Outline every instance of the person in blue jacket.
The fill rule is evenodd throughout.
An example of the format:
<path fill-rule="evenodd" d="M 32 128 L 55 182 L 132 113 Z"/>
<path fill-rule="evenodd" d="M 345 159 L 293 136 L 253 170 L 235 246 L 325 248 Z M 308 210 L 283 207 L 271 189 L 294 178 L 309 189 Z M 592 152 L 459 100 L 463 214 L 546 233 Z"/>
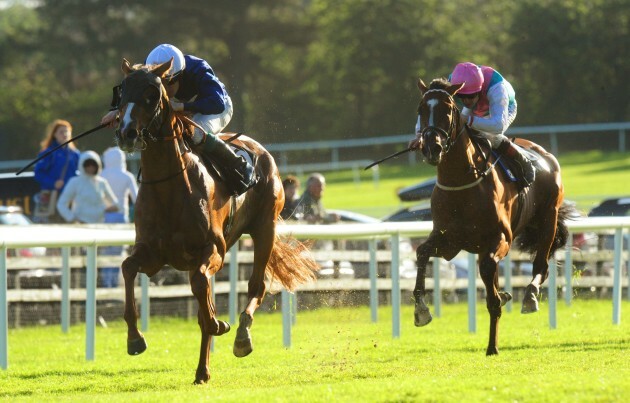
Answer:
<path fill-rule="evenodd" d="M 77 175 L 78 164 L 80 153 L 77 149 L 74 143 L 70 143 L 37 162 L 34 168 L 34 176 L 40 187 L 40 191 L 37 197 L 44 198 L 44 193 L 49 200 L 35 200 L 39 203 L 50 203 L 54 206 L 56 202 L 56 196 L 61 194 L 66 185 L 71 178 Z M 56 119 L 48 126 L 45 137 L 41 143 L 41 150 L 38 154 L 38 158 L 63 143 L 69 140 L 72 136 L 72 125 L 66 120 Z M 45 220 L 49 222 L 62 222 L 63 220 L 57 214 L 53 214 Z M 52 196 L 54 191 L 56 195 Z"/>
<path fill-rule="evenodd" d="M 217 136 L 227 125 L 230 121 L 233 113 L 233 105 L 224 85 L 218 78 L 209 64 L 203 59 L 190 55 L 185 55 L 175 46 L 168 44 L 161 44 L 152 50 L 147 57 L 145 65 L 156 65 L 173 60 L 173 64 L 168 76 L 163 80 L 173 111 L 190 113 L 193 121 L 201 126 L 205 132 L 196 127 L 193 137 L 193 141 L 196 145 L 203 144 L 202 153 L 217 164 L 233 193 L 239 195 L 243 193 L 256 184 L 257 180 L 253 167 L 241 156 L 237 156 L 231 148 Z M 117 119 L 117 110 L 108 112 L 101 122 L 114 126 Z"/>

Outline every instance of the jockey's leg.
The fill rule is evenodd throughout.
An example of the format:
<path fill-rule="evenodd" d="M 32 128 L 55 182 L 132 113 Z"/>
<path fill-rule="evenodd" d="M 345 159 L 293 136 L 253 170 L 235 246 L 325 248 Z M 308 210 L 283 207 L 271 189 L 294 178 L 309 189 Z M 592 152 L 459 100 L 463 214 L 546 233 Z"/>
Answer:
<path fill-rule="evenodd" d="M 219 169 L 221 174 L 227 182 L 228 187 L 235 195 L 239 195 L 245 192 L 256 184 L 258 179 L 254 172 L 254 168 L 241 156 L 237 156 L 229 146 L 217 136 L 209 133 L 206 137 L 205 143 L 203 145 L 203 154 L 213 161 L 217 162 L 216 168 Z"/>
<path fill-rule="evenodd" d="M 504 138 L 496 149 L 498 153 L 514 160 L 519 166 L 522 172 L 522 177 L 525 183 L 525 187 L 531 185 L 535 179 L 535 169 L 529 158 L 525 154 L 520 147 L 517 146 L 507 138 Z"/>
<path fill-rule="evenodd" d="M 256 184 L 258 179 L 254 172 L 254 168 L 242 157 L 235 154 L 232 149 L 222 140 L 217 135 L 230 122 L 233 111 L 231 101 L 228 100 L 225 111 L 217 115 L 202 115 L 198 114 L 193 116 L 193 120 L 206 130 L 204 134 L 199 128 L 196 128 L 193 137 L 193 141 L 197 144 L 203 143 L 202 154 L 210 160 L 217 162 L 216 167 L 220 172 L 226 181 L 229 188 L 235 195 L 239 195 L 245 192 Z"/>

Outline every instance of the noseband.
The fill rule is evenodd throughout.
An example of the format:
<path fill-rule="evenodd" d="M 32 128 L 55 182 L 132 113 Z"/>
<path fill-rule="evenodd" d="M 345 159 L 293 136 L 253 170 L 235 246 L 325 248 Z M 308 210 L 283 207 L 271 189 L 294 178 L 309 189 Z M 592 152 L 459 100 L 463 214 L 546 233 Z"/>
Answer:
<path fill-rule="evenodd" d="M 465 125 L 457 134 L 454 138 L 451 135 L 455 128 L 460 113 L 457 107 L 451 107 L 455 111 L 456 117 L 451 120 L 448 131 L 440 127 L 436 126 L 428 126 L 421 130 L 421 134 L 423 138 L 428 136 L 432 132 L 437 132 L 442 139 L 442 137 L 447 138 L 442 152 L 445 154 L 449 152 L 452 147 L 457 141 L 466 127 Z M 440 92 L 446 94 L 454 106 L 455 102 L 450 93 L 445 90 L 441 89 L 430 89 L 424 93 L 423 97 L 423 101 L 427 94 L 434 92 Z"/>

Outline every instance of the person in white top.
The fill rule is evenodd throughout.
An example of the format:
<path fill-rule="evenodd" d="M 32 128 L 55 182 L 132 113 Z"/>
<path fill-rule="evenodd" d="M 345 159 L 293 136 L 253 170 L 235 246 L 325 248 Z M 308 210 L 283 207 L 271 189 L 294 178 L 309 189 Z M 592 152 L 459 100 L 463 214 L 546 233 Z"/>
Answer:
<path fill-rule="evenodd" d="M 107 181 L 103 177 L 99 175 L 101 168 L 101 161 L 99 155 L 93 151 L 86 151 L 81 154 L 78 165 L 79 175 L 70 179 L 61 194 L 57 202 L 57 209 L 66 222 L 95 223 L 103 223 L 105 220 L 105 213 L 118 211 L 118 201 Z"/>
<path fill-rule="evenodd" d="M 106 217 L 105 222 L 130 223 L 129 210 L 129 200 L 135 204 L 137 196 L 138 188 L 135 177 L 127 170 L 125 153 L 117 147 L 110 147 L 103 152 L 103 162 L 104 168 L 100 176 L 106 179 L 118 200 L 118 211 L 114 213 L 106 213 Z"/>

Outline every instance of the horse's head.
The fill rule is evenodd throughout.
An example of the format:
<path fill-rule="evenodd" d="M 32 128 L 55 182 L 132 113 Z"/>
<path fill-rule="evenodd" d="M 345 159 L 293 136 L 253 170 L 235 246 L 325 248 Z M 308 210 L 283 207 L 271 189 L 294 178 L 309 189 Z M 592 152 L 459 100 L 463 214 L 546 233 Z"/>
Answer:
<path fill-rule="evenodd" d="M 146 147 L 146 138 L 155 139 L 164 119 L 163 112 L 168 106 L 168 98 L 162 80 L 170 69 L 172 64 L 172 60 L 156 66 L 150 66 L 137 65 L 132 67 L 127 60 L 123 59 L 121 68 L 125 76 L 121 86 L 121 99 L 119 107 L 119 111 L 121 118 L 116 133 L 116 137 L 119 147 L 125 151 L 131 152 Z"/>
<path fill-rule="evenodd" d="M 418 113 L 420 118 L 420 127 L 422 138 L 422 145 L 421 150 L 424 157 L 427 162 L 432 165 L 438 165 L 443 155 L 448 152 L 457 137 L 456 129 L 459 118 L 459 111 L 454 101 L 453 96 L 462 88 L 464 84 L 459 84 L 451 85 L 446 79 L 434 79 L 428 88 L 421 79 L 417 82 L 422 96 L 418 109 Z"/>

